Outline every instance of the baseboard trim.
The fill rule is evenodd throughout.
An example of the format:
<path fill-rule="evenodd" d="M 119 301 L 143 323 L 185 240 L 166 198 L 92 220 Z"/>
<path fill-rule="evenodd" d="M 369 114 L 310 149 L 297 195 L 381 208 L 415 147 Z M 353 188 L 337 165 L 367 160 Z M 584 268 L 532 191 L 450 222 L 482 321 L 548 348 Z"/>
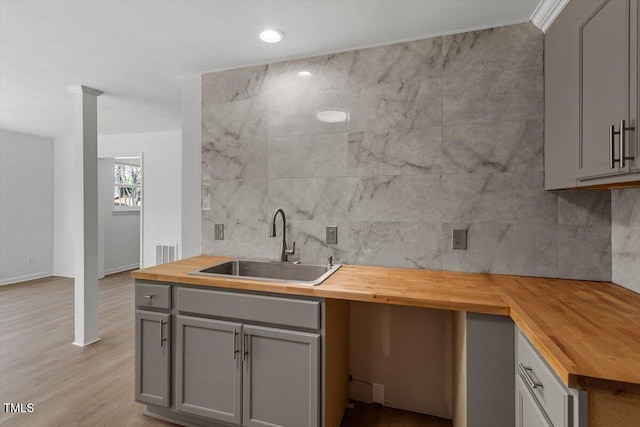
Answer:
<path fill-rule="evenodd" d="M 22 282 L 32 280 L 49 277 L 55 275 L 50 270 L 46 272 L 34 273 L 26 275 L 10 278 L 0 280 L 0 286 L 5 285 L 13 284 Z"/>
<path fill-rule="evenodd" d="M 69 278 L 73 278 L 75 277 L 74 273 L 59 272 L 55 272 L 54 270 L 53 275 L 54 276 Z"/>
<path fill-rule="evenodd" d="M 135 264 L 108 269 L 107 268 L 104 272 L 105 276 L 121 272 L 135 269 L 139 269 L 140 265 L 139 263 L 135 263 Z"/>
<path fill-rule="evenodd" d="M 83 344 L 75 342 L 71 343 L 75 346 L 82 347 L 86 347 L 99 341 L 100 341 L 100 337 L 89 342 Z"/>

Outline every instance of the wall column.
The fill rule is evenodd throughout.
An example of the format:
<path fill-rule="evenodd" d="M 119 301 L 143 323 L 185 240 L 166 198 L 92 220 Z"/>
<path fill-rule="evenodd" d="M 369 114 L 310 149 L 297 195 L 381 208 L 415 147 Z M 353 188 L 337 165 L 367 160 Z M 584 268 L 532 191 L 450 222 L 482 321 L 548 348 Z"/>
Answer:
<path fill-rule="evenodd" d="M 74 149 L 73 153 L 74 199 L 73 211 L 74 223 L 73 237 L 74 241 L 74 324 L 75 336 L 73 344 L 79 346 L 87 346 L 99 340 L 98 331 L 98 197 L 97 174 L 97 99 L 103 92 L 84 86 L 75 86 L 68 89 L 74 94 Z"/>

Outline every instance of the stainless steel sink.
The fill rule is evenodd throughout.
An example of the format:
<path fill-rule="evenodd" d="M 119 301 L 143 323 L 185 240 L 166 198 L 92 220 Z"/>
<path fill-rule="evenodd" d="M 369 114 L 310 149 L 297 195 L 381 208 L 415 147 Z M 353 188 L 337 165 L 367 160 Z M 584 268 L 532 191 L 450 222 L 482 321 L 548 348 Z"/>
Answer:
<path fill-rule="evenodd" d="M 243 259 L 226 261 L 215 265 L 191 272 L 192 275 L 199 275 L 213 277 L 247 279 L 252 280 L 273 282 L 287 284 L 297 284 L 314 286 L 320 284 L 341 267 L 341 265 L 325 265 L 297 264 L 288 262 L 284 262 L 253 260 L 244 260 Z"/>

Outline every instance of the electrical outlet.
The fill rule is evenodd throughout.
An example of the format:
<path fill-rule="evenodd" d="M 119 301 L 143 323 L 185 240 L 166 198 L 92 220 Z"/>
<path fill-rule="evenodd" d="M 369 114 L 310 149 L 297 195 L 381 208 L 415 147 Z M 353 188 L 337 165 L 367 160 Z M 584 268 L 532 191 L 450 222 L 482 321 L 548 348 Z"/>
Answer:
<path fill-rule="evenodd" d="M 337 234 L 338 230 L 337 226 L 327 226 L 326 229 L 326 244 L 331 245 L 337 245 L 338 239 Z"/>
<path fill-rule="evenodd" d="M 35 262 L 35 257 L 33 256 L 28 256 L 27 259 L 27 264 L 34 264 Z"/>
<path fill-rule="evenodd" d="M 224 224 L 215 224 L 214 231 L 215 236 L 214 237 L 215 240 L 224 240 Z"/>
<path fill-rule="evenodd" d="M 372 399 L 373 403 L 384 404 L 384 385 L 375 383 L 373 383 L 372 386 Z"/>
<path fill-rule="evenodd" d="M 453 245 L 452 249 L 457 250 L 466 250 L 467 248 L 467 230 L 455 229 L 453 231 Z"/>

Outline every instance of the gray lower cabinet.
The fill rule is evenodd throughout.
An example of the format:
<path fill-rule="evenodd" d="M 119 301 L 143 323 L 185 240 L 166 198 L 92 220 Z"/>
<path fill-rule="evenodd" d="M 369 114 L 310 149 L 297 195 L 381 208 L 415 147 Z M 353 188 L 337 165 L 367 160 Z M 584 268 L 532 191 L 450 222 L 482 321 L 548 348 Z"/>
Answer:
<path fill-rule="evenodd" d="M 521 378 L 517 376 L 516 383 L 516 427 L 553 427 L 538 404 Z"/>
<path fill-rule="evenodd" d="M 176 410 L 238 425 L 241 421 L 241 376 L 242 372 L 240 352 L 240 337 L 242 325 L 237 323 L 179 315 L 177 315 L 175 388 L 176 392 Z"/>
<path fill-rule="evenodd" d="M 515 368 L 516 388 L 516 427 L 582 427 L 586 425 L 587 393 L 566 387 L 560 380 L 520 329 L 516 327 L 515 352 L 516 364 Z"/>
<path fill-rule="evenodd" d="M 244 361 L 243 380 L 243 425 L 247 427 L 270 426 L 318 427 L 319 423 L 320 384 L 319 380 L 320 334 L 284 330 L 264 327 L 245 325 L 243 329 L 243 357 Z"/>
<path fill-rule="evenodd" d="M 170 404 L 170 355 L 171 351 L 170 332 L 170 314 L 159 313 L 141 310 L 136 310 L 135 318 L 136 322 L 135 381 L 135 400 L 167 408 Z"/>
<path fill-rule="evenodd" d="M 240 291 L 146 281 L 136 281 L 136 401 L 148 404 L 144 414 L 182 425 L 208 427 L 242 426 L 279 427 L 338 427 L 348 400 L 348 329 L 349 311 L 348 302 Z"/>

